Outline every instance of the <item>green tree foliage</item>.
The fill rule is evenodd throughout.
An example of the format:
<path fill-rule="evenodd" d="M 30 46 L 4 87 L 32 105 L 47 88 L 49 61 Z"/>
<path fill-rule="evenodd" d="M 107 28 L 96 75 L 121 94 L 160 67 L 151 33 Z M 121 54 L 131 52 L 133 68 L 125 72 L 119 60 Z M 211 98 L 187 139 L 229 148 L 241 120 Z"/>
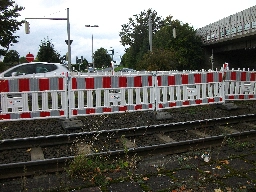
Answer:
<path fill-rule="evenodd" d="M 79 59 L 77 58 L 76 64 L 74 64 L 73 63 L 72 68 L 73 66 L 76 71 L 81 71 L 79 72 L 84 71 L 88 68 L 88 64 L 89 64 L 87 60 L 84 58 Z"/>
<path fill-rule="evenodd" d="M 19 63 L 27 63 L 28 62 L 24 56 L 19 58 Z"/>
<path fill-rule="evenodd" d="M 176 58 L 177 62 L 177 70 L 187 70 L 202 69 L 202 64 L 203 54 L 202 47 L 201 49 L 202 43 L 200 37 L 196 36 L 196 31 L 186 23 L 184 24 L 178 20 L 171 21 L 172 17 L 168 16 L 164 21 L 165 25 L 154 35 L 153 42 L 153 46 L 157 48 L 170 50 L 175 53 Z M 176 30 L 176 38 L 173 37 L 173 31 L 174 27 Z"/>
<path fill-rule="evenodd" d="M 54 46 L 48 38 L 47 36 L 47 39 L 41 40 L 41 45 L 39 46 L 39 50 L 37 56 L 37 60 L 43 62 L 52 62 L 59 63 L 61 62 L 61 58 L 59 53 L 55 50 Z"/>
<path fill-rule="evenodd" d="M 94 65 L 96 68 L 109 67 L 111 64 L 111 58 L 106 49 L 105 49 L 101 47 L 101 48 L 95 51 L 94 56 Z"/>
<path fill-rule="evenodd" d="M 2 72 L 6 70 L 6 65 L 4 65 L 4 63 L 0 61 L 0 72 Z"/>
<path fill-rule="evenodd" d="M 3 61 L 4 63 L 13 64 L 18 64 L 19 62 L 19 53 L 15 50 L 11 50 L 7 52 L 5 56 Z"/>
<path fill-rule="evenodd" d="M 128 46 L 125 50 L 122 60 L 123 65 L 130 68 L 139 69 L 155 69 L 157 64 L 159 69 L 164 70 L 171 70 L 175 66 L 177 70 L 202 69 L 202 64 L 203 52 L 201 47 L 202 43 L 200 39 L 196 35 L 196 31 L 186 23 L 184 24 L 178 20 L 172 20 L 172 16 L 169 16 L 164 19 L 158 16 L 156 11 L 150 9 L 146 12 L 141 12 L 139 16 L 137 14 L 134 19 L 130 18 L 128 24 L 122 25 L 122 31 L 118 34 L 121 38 L 121 42 L 123 46 Z M 149 18 L 149 14 L 151 14 L 152 21 L 153 51 L 153 55 L 149 53 L 149 28 L 148 24 Z M 168 66 L 167 64 L 161 64 L 160 59 L 166 60 L 167 59 L 171 59 L 167 63 L 172 66 Z M 148 65 L 152 63 L 152 66 L 145 67 L 145 62 L 141 60 L 148 60 Z M 174 27 L 176 30 L 176 38 L 173 37 L 173 31 Z M 153 59 L 153 61 L 149 61 L 149 59 Z M 158 59 L 159 65 L 156 62 Z M 166 55 L 170 53 L 170 56 Z M 162 68 L 164 66 L 167 68 Z M 155 52 L 156 50 L 157 54 Z"/>
<path fill-rule="evenodd" d="M 175 52 L 165 49 L 156 49 L 152 52 L 145 53 L 142 59 L 138 62 L 138 70 L 157 71 L 176 70 L 177 66 L 176 55 L 175 57 Z"/>
<path fill-rule="evenodd" d="M 20 16 L 19 11 L 25 10 L 24 9 L 24 7 L 19 6 L 12 0 L 1 0 L 0 3 L 0 47 L 1 45 L 2 49 L 0 49 L 0 56 L 3 55 L 5 55 L 9 48 L 12 43 L 17 43 L 18 41 L 19 36 L 15 36 L 14 34 L 25 21 L 17 21 L 16 18 Z"/>
<path fill-rule="evenodd" d="M 129 20 L 128 24 L 123 24 L 122 27 L 121 31 L 119 34 L 120 38 L 121 36 L 121 41 L 120 41 L 123 46 L 128 46 L 128 48 L 126 48 L 126 53 L 127 53 L 124 60 L 122 61 L 124 66 L 136 69 L 136 63 L 137 63 L 142 59 L 144 54 L 148 52 L 149 48 L 149 34 L 148 25 L 149 17 L 151 14 L 152 24 L 152 30 L 153 34 L 160 29 L 160 28 L 163 24 L 162 18 L 158 16 L 157 17 L 157 12 L 153 11 L 152 9 L 148 9 L 147 11 L 142 12 L 138 15 L 134 15 L 135 18 L 129 18 Z"/>

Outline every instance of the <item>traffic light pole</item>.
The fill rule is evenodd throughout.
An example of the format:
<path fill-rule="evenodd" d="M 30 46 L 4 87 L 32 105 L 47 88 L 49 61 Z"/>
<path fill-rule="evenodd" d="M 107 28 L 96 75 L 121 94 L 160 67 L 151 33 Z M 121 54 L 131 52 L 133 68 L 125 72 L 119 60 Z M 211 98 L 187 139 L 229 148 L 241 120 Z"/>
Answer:
<path fill-rule="evenodd" d="M 69 14 L 69 8 L 67 8 L 67 18 L 25 18 L 25 20 L 32 19 L 40 19 L 55 20 L 67 20 L 67 29 L 68 39 L 67 43 L 68 47 L 68 67 L 71 72 L 71 46 L 70 33 L 70 29 Z M 27 25 L 29 28 L 29 24 L 27 21 Z"/>

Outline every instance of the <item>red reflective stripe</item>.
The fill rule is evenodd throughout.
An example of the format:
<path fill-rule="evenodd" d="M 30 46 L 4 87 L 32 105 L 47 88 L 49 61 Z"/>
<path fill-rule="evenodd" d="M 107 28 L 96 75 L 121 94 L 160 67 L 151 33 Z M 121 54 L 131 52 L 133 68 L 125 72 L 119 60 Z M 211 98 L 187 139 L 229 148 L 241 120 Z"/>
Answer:
<path fill-rule="evenodd" d="M 175 76 L 168 76 L 168 85 L 175 85 Z"/>
<path fill-rule="evenodd" d="M 157 76 L 158 87 L 159 86 L 163 85 L 162 84 L 162 80 L 161 76 Z"/>
<path fill-rule="evenodd" d="M 246 81 L 246 72 L 241 72 L 241 81 Z"/>
<path fill-rule="evenodd" d="M 183 105 L 189 105 L 189 101 L 183 101 Z"/>
<path fill-rule="evenodd" d="M 31 118 L 31 114 L 29 113 L 21 113 L 20 116 L 20 118 Z"/>
<path fill-rule="evenodd" d="M 207 82 L 213 82 L 213 73 L 207 73 Z"/>
<path fill-rule="evenodd" d="M 78 110 L 72 110 L 72 114 L 75 115 L 79 114 L 78 113 Z"/>
<path fill-rule="evenodd" d="M 103 110 L 103 112 L 112 112 L 112 109 L 108 107 L 104 107 Z"/>
<path fill-rule="evenodd" d="M 249 99 L 254 98 L 254 95 L 249 95 Z"/>
<path fill-rule="evenodd" d="M 120 77 L 119 78 L 119 87 L 127 87 L 127 77 L 122 77 L 124 76 Z"/>
<path fill-rule="evenodd" d="M 9 83 L 8 82 L 10 81 L 6 80 L 0 80 L 0 92 L 9 92 Z"/>
<path fill-rule="evenodd" d="M 71 89 L 77 89 L 77 80 L 76 82 L 77 79 L 76 78 L 72 78 L 71 82 L 72 81 Z"/>
<path fill-rule="evenodd" d="M 0 113 L 0 120 L 9 119 L 10 119 L 10 114 L 3 114 L 1 115 Z"/>
<path fill-rule="evenodd" d="M 148 76 L 148 86 L 152 86 L 153 85 L 152 80 L 152 76 Z"/>
<path fill-rule="evenodd" d="M 231 72 L 231 80 L 236 80 L 236 72 L 232 71 L 234 72 Z"/>
<path fill-rule="evenodd" d="M 120 106 L 119 109 L 119 111 L 127 111 L 127 106 Z"/>
<path fill-rule="evenodd" d="M 135 110 L 137 110 L 142 109 L 142 105 L 141 104 L 139 105 L 135 105 Z"/>
<path fill-rule="evenodd" d="M 141 87 L 142 85 L 141 76 L 135 76 L 134 79 L 134 87 Z"/>
<path fill-rule="evenodd" d="M 58 84 L 59 90 L 64 90 L 64 84 L 63 86 L 64 79 L 63 78 L 59 78 L 58 80 Z"/>
<path fill-rule="evenodd" d="M 29 79 L 19 79 L 19 90 L 20 92 L 25 91 L 29 91 L 30 90 L 29 87 Z"/>
<path fill-rule="evenodd" d="M 176 106 L 176 102 L 170 102 L 169 105 L 169 107 L 175 107 Z"/>
<path fill-rule="evenodd" d="M 62 110 L 59 111 L 60 115 L 61 116 L 65 115 L 65 112 Z"/>
<path fill-rule="evenodd" d="M 163 104 L 161 102 L 158 106 L 158 108 L 163 108 Z"/>
<path fill-rule="evenodd" d="M 103 85 L 103 88 L 111 88 L 111 77 L 103 77 L 103 83 L 102 81 Z"/>
<path fill-rule="evenodd" d="M 94 89 L 94 78 L 87 77 L 89 78 L 85 78 L 86 85 L 86 89 Z"/>
<path fill-rule="evenodd" d="M 95 113 L 95 109 L 89 108 L 86 109 L 86 114 L 94 114 Z"/>
<path fill-rule="evenodd" d="M 256 72 L 252 72 L 250 77 L 250 81 L 256 81 Z"/>
<path fill-rule="evenodd" d="M 39 79 L 39 89 L 40 91 L 49 90 L 49 79 L 45 78 L 41 79 Z"/>
<path fill-rule="evenodd" d="M 214 98 L 208 98 L 208 103 L 214 102 Z"/>
<path fill-rule="evenodd" d="M 149 109 L 153 108 L 153 104 L 149 104 Z"/>
<path fill-rule="evenodd" d="M 223 77 L 222 73 L 219 73 L 219 82 L 222 82 L 223 81 Z"/>
<path fill-rule="evenodd" d="M 244 95 L 239 95 L 239 99 L 244 99 Z"/>
<path fill-rule="evenodd" d="M 182 84 L 188 84 L 188 75 L 187 74 L 183 74 L 181 75 L 182 79 Z"/>
<path fill-rule="evenodd" d="M 196 100 L 195 101 L 196 104 L 201 104 L 202 102 L 202 100 L 198 99 Z"/>
<path fill-rule="evenodd" d="M 40 112 L 40 117 L 44 117 L 51 116 L 50 114 L 51 113 L 47 111 L 44 111 Z"/>
<path fill-rule="evenodd" d="M 234 99 L 234 96 L 229 96 L 229 99 Z"/>
<path fill-rule="evenodd" d="M 195 79 L 195 83 L 201 83 L 201 74 L 194 74 Z"/>

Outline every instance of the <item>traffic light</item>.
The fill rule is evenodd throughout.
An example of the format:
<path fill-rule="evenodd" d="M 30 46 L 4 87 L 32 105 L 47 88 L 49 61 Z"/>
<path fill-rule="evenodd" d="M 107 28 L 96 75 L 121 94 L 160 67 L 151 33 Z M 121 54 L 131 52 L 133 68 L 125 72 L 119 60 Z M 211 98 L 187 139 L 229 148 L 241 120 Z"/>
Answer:
<path fill-rule="evenodd" d="M 25 33 L 28 34 L 30 33 L 30 26 L 29 22 L 25 21 Z"/>

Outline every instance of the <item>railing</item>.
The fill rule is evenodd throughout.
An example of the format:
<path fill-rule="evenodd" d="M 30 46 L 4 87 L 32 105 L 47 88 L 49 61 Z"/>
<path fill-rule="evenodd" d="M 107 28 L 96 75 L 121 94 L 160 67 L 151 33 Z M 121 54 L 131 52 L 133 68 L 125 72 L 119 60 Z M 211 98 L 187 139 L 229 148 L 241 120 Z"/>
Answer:
<path fill-rule="evenodd" d="M 204 27 L 197 29 L 197 35 L 201 36 L 202 38 L 203 43 L 207 44 L 208 43 L 213 43 L 217 42 L 231 38 L 241 37 L 242 35 L 246 35 L 255 34 L 256 30 L 256 6 L 254 6 L 247 9 L 229 16 L 208 25 Z"/>
<path fill-rule="evenodd" d="M 117 73 L 113 74 L 109 73 L 99 74 L 79 74 L 66 76 L 37 78 L 13 77 L 0 79 L 0 91 L 1 101 L 0 122 L 34 119 L 57 118 L 70 118 L 78 116 L 95 115 L 151 110 L 159 111 L 165 109 L 211 104 L 223 103 L 227 100 L 256 100 L 256 71 L 234 70 L 229 70 L 216 71 L 186 71 L 180 72 L 176 71 L 164 72 L 128 73 L 129 74 Z"/>

